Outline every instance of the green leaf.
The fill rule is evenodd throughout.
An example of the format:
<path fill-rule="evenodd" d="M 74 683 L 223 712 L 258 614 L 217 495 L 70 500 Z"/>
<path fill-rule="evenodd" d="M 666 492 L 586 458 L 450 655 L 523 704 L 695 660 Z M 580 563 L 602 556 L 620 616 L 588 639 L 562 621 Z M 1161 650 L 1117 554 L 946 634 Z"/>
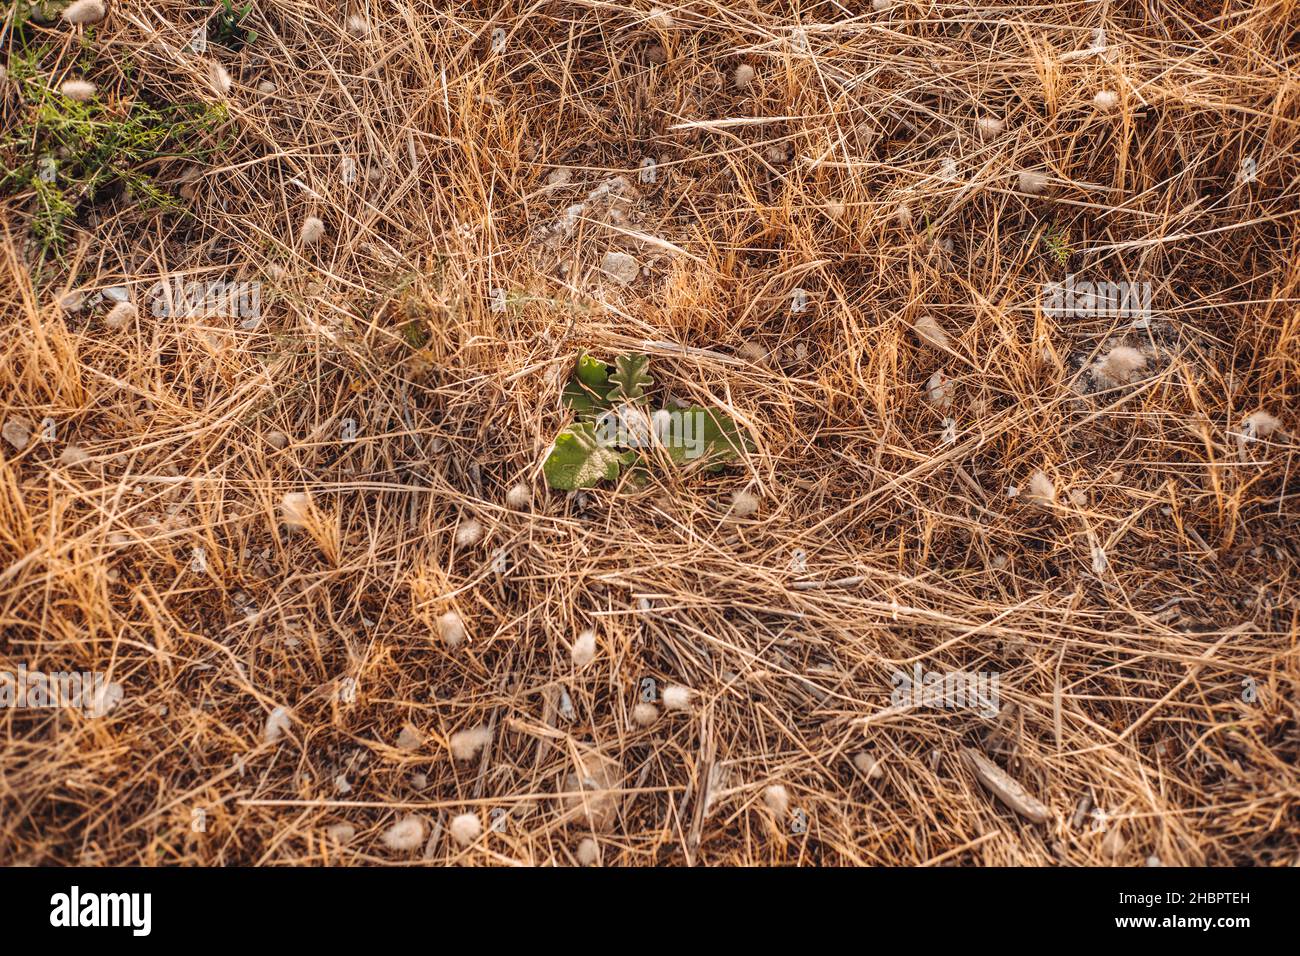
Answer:
<path fill-rule="evenodd" d="M 590 423 L 583 422 L 572 425 L 558 435 L 543 468 L 548 485 L 555 489 L 569 491 L 593 486 L 604 480 L 617 480 L 622 465 L 632 459 L 600 444 Z"/>
<path fill-rule="evenodd" d="M 608 377 L 614 384 L 607 397 L 613 403 L 647 401 L 647 389 L 654 384 L 654 380 L 648 373 L 649 356 L 645 355 L 634 355 L 616 357 L 616 371 Z"/>
<path fill-rule="evenodd" d="M 609 371 L 605 365 L 584 353 L 579 353 L 574 375 L 565 386 L 562 396 L 563 403 L 573 410 L 580 420 L 594 420 L 608 405 L 607 397 L 610 387 L 608 383 Z"/>
<path fill-rule="evenodd" d="M 584 352 L 580 352 L 577 360 L 576 371 L 577 378 L 585 385 L 593 389 L 599 389 L 605 387 L 609 377 L 609 370 L 606 365 Z"/>
<path fill-rule="evenodd" d="M 745 453 L 753 450 L 752 443 L 731 417 L 720 411 L 699 406 L 692 406 L 679 412 L 672 412 L 673 417 L 666 432 L 661 432 L 660 437 L 671 460 L 679 466 L 696 468 L 704 471 L 715 472 L 742 459 Z"/>

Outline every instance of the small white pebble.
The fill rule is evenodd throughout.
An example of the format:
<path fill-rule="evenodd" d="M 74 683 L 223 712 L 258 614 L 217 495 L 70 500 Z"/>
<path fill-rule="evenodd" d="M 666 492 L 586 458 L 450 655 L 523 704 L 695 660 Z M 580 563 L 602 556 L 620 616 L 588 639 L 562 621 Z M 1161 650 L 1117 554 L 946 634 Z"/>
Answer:
<path fill-rule="evenodd" d="M 455 817 L 450 823 L 450 831 L 454 840 L 461 846 L 468 846 L 478 840 L 482 833 L 482 824 L 476 813 L 465 813 Z"/>
<path fill-rule="evenodd" d="M 272 81 L 268 79 L 260 81 L 257 88 L 259 92 L 265 95 L 273 94 L 276 90 L 276 84 Z"/>
<path fill-rule="evenodd" d="M 516 484 L 509 489 L 506 496 L 506 505 L 515 510 L 525 510 L 531 505 L 532 497 L 531 488 L 525 482 Z"/>
<path fill-rule="evenodd" d="M 644 727 L 648 727 L 655 723 L 659 718 L 659 711 L 655 704 L 647 702 L 639 702 L 633 709 L 632 716 L 635 723 L 639 726 Z"/>
<path fill-rule="evenodd" d="M 579 634 L 572 647 L 572 658 L 575 667 L 580 670 L 590 664 L 597 654 L 597 644 L 595 632 L 591 629 L 586 629 Z"/>
<path fill-rule="evenodd" d="M 759 499 L 749 491 L 741 489 L 733 492 L 731 512 L 738 517 L 750 517 L 759 510 Z"/>
<path fill-rule="evenodd" d="M 276 707 L 267 717 L 264 729 L 264 741 L 273 742 L 279 739 L 288 729 L 290 725 L 290 719 L 287 709 L 283 707 Z"/>
<path fill-rule="evenodd" d="M 640 265 L 636 258 L 626 253 L 615 251 L 607 251 L 602 259 L 600 266 L 602 272 L 621 284 L 630 284 L 640 275 Z"/>
<path fill-rule="evenodd" d="M 408 815 L 395 823 L 386 830 L 382 837 L 383 843 L 390 849 L 397 851 L 409 851 L 419 846 L 424 842 L 425 830 L 425 825 L 422 819 L 414 815 Z"/>
<path fill-rule="evenodd" d="M 479 726 L 457 732 L 452 734 L 449 742 L 452 755 L 456 760 L 467 761 L 473 759 L 492 739 L 492 730 L 486 726 Z"/>
<path fill-rule="evenodd" d="M 456 547 L 463 549 L 473 547 L 482 539 L 484 531 L 483 526 L 478 520 L 472 518 L 460 523 L 454 535 Z"/>
<path fill-rule="evenodd" d="M 449 647 L 453 648 L 459 645 L 465 638 L 465 627 L 459 614 L 453 610 L 449 610 L 438 618 L 437 625 L 440 639 Z"/>
<path fill-rule="evenodd" d="M 787 789 L 784 785 L 777 784 L 766 787 L 763 796 L 763 800 L 768 809 L 781 820 L 788 814 L 790 801 Z"/>
<path fill-rule="evenodd" d="M 691 689 L 681 685 L 672 685 L 664 689 L 663 696 L 663 703 L 666 710 L 685 710 L 690 706 Z"/>
<path fill-rule="evenodd" d="M 64 313 L 75 313 L 80 311 L 84 306 L 86 297 L 84 292 L 80 290 L 71 290 L 61 295 L 57 300 L 57 305 Z"/>
<path fill-rule="evenodd" d="M 353 788 L 347 779 L 342 773 L 335 777 L 334 784 L 335 791 L 341 795 L 345 795 L 351 792 Z"/>
<path fill-rule="evenodd" d="M 90 457 L 88 453 L 78 446 L 70 444 L 64 450 L 60 456 L 59 460 L 62 465 L 67 466 L 76 466 L 81 465 L 89 461 Z"/>
<path fill-rule="evenodd" d="M 322 220 L 315 216 L 308 216 L 303 220 L 300 231 L 300 237 L 303 245 L 313 245 L 317 243 L 325 236 L 325 226 Z"/>
<path fill-rule="evenodd" d="M 0 432 L 5 440 L 18 451 L 25 449 L 30 442 L 31 436 L 29 425 L 23 420 L 18 418 L 11 418 L 6 420 Z"/>
<path fill-rule="evenodd" d="M 875 12 L 884 12 L 890 10 L 895 4 L 895 0 L 872 0 L 872 7 Z"/>
<path fill-rule="evenodd" d="M 747 90 L 750 86 L 755 78 L 755 69 L 751 66 L 747 64 L 741 64 L 735 70 L 733 76 L 733 81 L 734 85 L 737 90 Z"/>
<path fill-rule="evenodd" d="M 580 865 L 585 867 L 594 865 L 597 861 L 599 856 L 599 850 L 596 842 L 592 837 L 587 837 L 582 840 L 577 847 L 576 856 Z"/>
<path fill-rule="evenodd" d="M 77 102 L 87 102 L 95 96 L 97 88 L 94 83 L 85 80 L 73 79 L 64 82 L 61 87 L 61 91 L 64 96 Z"/>

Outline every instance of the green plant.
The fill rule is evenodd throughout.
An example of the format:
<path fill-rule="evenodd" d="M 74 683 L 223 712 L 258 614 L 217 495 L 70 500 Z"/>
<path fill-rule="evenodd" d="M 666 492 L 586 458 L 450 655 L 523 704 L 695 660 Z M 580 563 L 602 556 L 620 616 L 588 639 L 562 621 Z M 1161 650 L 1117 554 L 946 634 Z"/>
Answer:
<path fill-rule="evenodd" d="M 13 114 L 16 121 L 0 139 L 0 197 L 30 195 L 33 233 L 42 255 L 62 248 L 65 225 L 86 205 L 128 192 L 142 202 L 153 206 L 176 207 L 175 201 L 139 168 L 150 160 L 179 155 L 199 159 L 219 147 L 212 134 L 225 120 L 224 106 L 199 104 L 154 106 L 141 97 L 125 100 L 98 97 L 88 102 L 74 101 L 51 87 L 40 65 L 44 48 L 15 54 L 10 62 L 10 78 L 18 87 L 20 102 Z"/>
<path fill-rule="evenodd" d="M 237 9 L 232 0 L 222 0 L 222 4 L 209 23 L 209 38 L 214 42 L 233 50 L 237 50 L 256 41 L 258 34 L 256 30 L 243 26 L 243 22 L 252 11 L 252 2 L 247 3 Z"/>
<path fill-rule="evenodd" d="M 1049 231 L 1043 238 L 1044 245 L 1062 267 L 1066 265 L 1073 251 L 1071 247 L 1067 228 L 1056 232 Z"/>
<path fill-rule="evenodd" d="M 550 488 L 574 490 L 617 479 L 625 468 L 643 469 L 650 450 L 659 447 L 674 465 L 712 472 L 740 459 L 752 446 L 735 422 L 723 412 L 698 406 L 676 409 L 661 408 L 651 414 L 654 380 L 649 371 L 648 355 L 618 356 L 612 369 L 589 355 L 580 352 L 573 374 L 563 390 L 563 402 L 575 413 L 575 421 L 558 435 L 542 470 Z"/>

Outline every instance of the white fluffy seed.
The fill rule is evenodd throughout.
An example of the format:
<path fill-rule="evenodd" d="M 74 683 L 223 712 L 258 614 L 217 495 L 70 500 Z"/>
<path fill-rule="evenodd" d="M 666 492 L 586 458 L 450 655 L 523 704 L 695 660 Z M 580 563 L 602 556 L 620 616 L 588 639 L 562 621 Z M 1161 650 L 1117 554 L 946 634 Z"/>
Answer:
<path fill-rule="evenodd" d="M 927 385 L 927 398 L 930 403 L 941 410 L 946 410 L 952 405 L 953 389 L 951 380 L 944 374 L 943 370 L 937 370 L 929 379 Z"/>
<path fill-rule="evenodd" d="M 400 731 L 396 741 L 396 746 L 399 750 L 406 751 L 413 751 L 419 748 L 423 741 L 423 736 L 420 732 L 410 725 L 406 725 Z"/>
<path fill-rule="evenodd" d="M 274 430 L 266 434 L 266 442 L 273 448 L 277 450 L 282 450 L 287 447 L 289 440 L 286 434 L 278 430 Z"/>
<path fill-rule="evenodd" d="M 872 0 L 872 7 L 875 12 L 884 12 L 890 10 L 895 4 L 895 0 Z"/>
<path fill-rule="evenodd" d="M 975 125 L 977 133 L 981 139 L 988 140 L 995 138 L 1002 133 L 1005 127 L 1005 123 L 1001 118 L 984 116 L 977 119 Z"/>
<path fill-rule="evenodd" d="M 943 349 L 950 349 L 950 339 L 934 317 L 928 314 L 923 314 L 914 320 L 912 327 L 915 333 L 921 341 L 936 348 Z"/>
<path fill-rule="evenodd" d="M 450 609 L 438 618 L 437 625 L 440 639 L 449 647 L 453 648 L 459 645 L 465 638 L 465 629 L 462 619 L 456 611 Z"/>
<path fill-rule="evenodd" d="M 1056 501 L 1056 490 L 1051 478 L 1044 472 L 1039 470 L 1034 472 L 1030 479 L 1027 496 L 1040 506 L 1049 507 Z"/>
<path fill-rule="evenodd" d="M 750 517 L 759 510 L 759 499 L 749 491 L 741 489 L 733 492 L 731 509 L 733 514 L 738 517 Z"/>
<path fill-rule="evenodd" d="M 276 90 L 276 86 L 274 82 L 268 79 L 260 81 L 257 88 L 259 92 L 265 95 L 273 94 Z"/>
<path fill-rule="evenodd" d="M 383 843 L 390 849 L 397 851 L 409 851 L 419 846 L 424 842 L 425 832 L 425 825 L 422 819 L 413 815 L 409 815 L 396 822 L 386 830 L 382 836 Z"/>
<path fill-rule="evenodd" d="M 370 26 L 366 18 L 359 14 L 351 14 L 346 21 L 346 28 L 349 33 L 358 38 L 365 37 L 370 33 Z"/>
<path fill-rule="evenodd" d="M 1102 89 L 1098 91 L 1093 98 L 1093 105 L 1098 111 L 1107 112 L 1114 110 L 1117 106 L 1119 102 L 1119 97 L 1114 91 Z"/>
<path fill-rule="evenodd" d="M 209 79 L 214 90 L 222 95 L 228 95 L 233 87 L 233 81 L 227 69 L 219 63 L 214 62 L 209 65 Z"/>
<path fill-rule="evenodd" d="M 1244 437 L 1249 440 L 1267 438 L 1281 427 L 1280 419 L 1265 411 L 1259 410 L 1250 414 L 1243 420 L 1241 428 Z"/>
<path fill-rule="evenodd" d="M 664 689 L 663 696 L 663 703 L 666 710 L 686 710 L 690 704 L 691 692 L 690 688 L 680 685 L 672 685 Z"/>
<path fill-rule="evenodd" d="M 788 814 L 790 800 L 787 788 L 779 783 L 767 787 L 764 792 L 763 801 L 770 811 L 781 820 Z"/>
<path fill-rule="evenodd" d="M 349 843 L 355 838 L 356 832 L 355 827 L 349 824 L 343 823 L 332 825 L 326 829 L 326 834 L 328 839 L 336 844 L 343 845 Z"/>
<path fill-rule="evenodd" d="M 880 761 L 872 754 L 865 752 L 858 752 L 853 756 L 852 761 L 855 768 L 869 781 L 876 780 L 883 776 L 884 770 Z"/>
<path fill-rule="evenodd" d="M 735 70 L 733 76 L 733 84 L 737 90 L 748 90 L 755 78 L 755 69 L 751 66 L 747 64 L 741 64 Z"/>
<path fill-rule="evenodd" d="M 598 845 L 593 838 L 587 837 L 582 840 L 577 847 L 576 856 L 580 865 L 585 867 L 591 866 L 597 862 L 599 855 Z"/>
<path fill-rule="evenodd" d="M 655 704 L 647 702 L 639 702 L 633 709 L 632 716 L 635 723 L 639 726 L 644 727 L 648 727 L 655 723 L 659 718 L 659 711 Z"/>
<path fill-rule="evenodd" d="M 1020 192 L 1031 195 L 1040 195 L 1046 192 L 1048 185 L 1048 178 L 1044 172 L 1036 170 L 1023 170 L 1018 173 L 1018 187 Z"/>
<path fill-rule="evenodd" d="M 135 320 L 138 314 L 137 307 L 131 302 L 119 302 L 105 315 L 104 322 L 108 327 L 115 329 L 122 329 Z"/>
<path fill-rule="evenodd" d="M 482 524 L 477 520 L 472 518 L 460 523 L 454 535 L 456 547 L 463 549 L 473 547 L 482 539 L 484 531 Z"/>
<path fill-rule="evenodd" d="M 479 726 L 467 729 L 452 734 L 449 743 L 452 754 L 456 760 L 467 761 L 473 759 L 492 739 L 493 734 L 490 728 L 486 726 Z"/>
<path fill-rule="evenodd" d="M 92 99 L 96 93 L 96 84 L 84 80 L 72 79 L 64 82 L 61 87 L 61 91 L 64 96 L 77 102 L 86 102 Z"/>
<path fill-rule="evenodd" d="M 532 499 L 532 490 L 526 483 L 521 482 L 511 487 L 507 493 L 506 498 L 506 505 L 515 510 L 525 510 L 530 506 Z"/>
<path fill-rule="evenodd" d="M 1137 349 L 1127 346 L 1116 346 L 1099 361 L 1094 368 L 1094 376 L 1105 385 L 1117 385 L 1129 382 L 1147 363 L 1146 357 Z"/>
<path fill-rule="evenodd" d="M 106 15 L 106 8 L 102 0 L 77 0 L 65 8 L 62 15 L 65 21 L 74 25 L 86 25 L 100 22 Z"/>
<path fill-rule="evenodd" d="M 266 720 L 264 730 L 264 741 L 269 742 L 277 741 L 288 729 L 290 725 L 290 718 L 287 709 L 283 707 L 277 707 L 271 711 Z"/>
<path fill-rule="evenodd" d="M 287 528 L 296 529 L 303 529 L 310 526 L 312 517 L 312 501 L 310 493 L 306 492 L 285 493 L 282 499 L 281 506 L 281 516 L 282 522 Z"/>
<path fill-rule="evenodd" d="M 584 668 L 592 662 L 597 652 L 597 644 L 595 632 L 591 629 L 586 629 L 579 634 L 572 647 L 572 657 L 574 665 L 579 670 Z"/>
<path fill-rule="evenodd" d="M 325 236 L 325 226 L 322 220 L 315 216 L 308 216 L 303 220 L 300 231 L 300 237 L 303 245 L 313 245 L 317 243 Z"/>
<path fill-rule="evenodd" d="M 466 813 L 457 816 L 451 821 L 450 831 L 453 838 L 460 846 L 468 846 L 478 840 L 482 833 L 482 826 L 479 817 L 473 813 Z"/>

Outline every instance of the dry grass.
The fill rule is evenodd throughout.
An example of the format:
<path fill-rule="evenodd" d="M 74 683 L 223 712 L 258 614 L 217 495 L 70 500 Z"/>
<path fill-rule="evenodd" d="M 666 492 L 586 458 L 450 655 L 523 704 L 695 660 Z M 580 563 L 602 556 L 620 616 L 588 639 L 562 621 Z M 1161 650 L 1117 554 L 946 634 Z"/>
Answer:
<path fill-rule="evenodd" d="M 7 187 L 0 250 L 0 419 L 30 422 L 31 443 L 0 448 L 0 669 L 99 670 L 124 686 L 125 700 L 106 717 L 61 710 L 0 710 L 0 861 L 45 864 L 573 864 L 592 829 L 603 864 L 1131 864 L 1287 864 L 1295 858 L 1299 795 L 1295 401 L 1300 382 L 1297 6 L 1293 1 L 1004 4 L 697 3 L 652 7 L 592 3 L 258 2 L 254 44 L 197 55 L 180 50 L 208 10 L 165 0 L 110 6 L 98 28 L 5 26 L 6 57 L 39 41 L 47 86 L 85 75 L 108 122 L 132 102 L 225 104 L 224 118 L 143 169 L 181 208 L 157 209 L 124 194 L 79 210 L 60 253 L 41 258 L 30 238 L 34 187 Z M 649 487 L 548 492 L 539 467 L 565 416 L 557 399 L 579 347 L 602 357 L 645 350 L 665 391 L 728 409 L 756 443 L 744 467 L 712 477 L 657 471 Z M 263 322 L 151 314 L 142 297 L 153 282 L 173 276 L 263 282 Z M 999 673 L 1002 712 L 890 708 L 891 672 L 913 666 Z M 1044 314 L 1042 287 L 1066 277 L 1151 282 L 1153 322 Z M 983 753 L 1052 811 L 1035 825 L 992 800 L 961 753 Z M 642 727 L 631 716 L 642 679 L 691 688 L 689 705 Z M 60 294 L 128 285 L 140 314 L 107 326 L 107 304 L 64 314 Z M 1104 386 L 1085 368 L 1121 343 L 1147 357 L 1130 381 Z M 607 250 L 630 251 L 648 271 L 626 288 L 597 271 Z M 549 227 L 616 173 L 632 185 L 583 208 L 566 234 Z M 1267 439 L 1239 443 L 1240 422 L 1259 408 L 1282 420 Z M 486 725 L 492 739 L 467 760 L 453 760 L 451 735 Z M 304 529 L 281 523 L 283 495 L 310 492 Z M 589 626 L 597 632 L 596 659 L 577 672 L 570 645 Z M 29 111 L 9 77 L 0 108 L 9 129 Z M 449 649 L 436 622 L 454 609 L 469 640 Z M 950 410 L 925 400 L 937 370 L 950 378 Z M 522 480 L 534 488 L 530 508 L 507 508 L 506 491 Z M 760 500 L 750 518 L 728 511 L 744 487 Z M 1031 501 L 1031 477 L 1041 469 L 1056 498 Z M 457 547 L 456 528 L 479 520 L 483 540 Z M 1021 171 L 1045 173 L 1043 195 L 1024 194 Z M 306 216 L 325 225 L 314 245 L 299 237 Z M 288 723 L 268 741 L 267 718 L 280 707 Z M 638 181 L 643 158 L 658 160 L 656 182 Z M 89 461 L 60 463 L 72 443 Z"/>

